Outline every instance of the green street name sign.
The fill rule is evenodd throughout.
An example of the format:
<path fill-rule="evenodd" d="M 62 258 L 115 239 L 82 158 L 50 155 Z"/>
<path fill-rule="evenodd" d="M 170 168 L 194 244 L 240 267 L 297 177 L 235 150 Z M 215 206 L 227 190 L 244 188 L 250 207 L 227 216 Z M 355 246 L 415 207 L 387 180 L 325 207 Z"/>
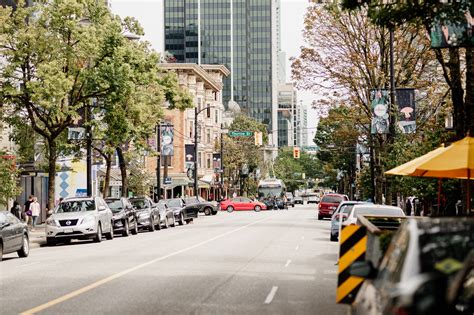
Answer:
<path fill-rule="evenodd" d="M 249 137 L 253 135 L 253 132 L 249 131 L 231 131 L 227 134 L 231 137 Z"/>

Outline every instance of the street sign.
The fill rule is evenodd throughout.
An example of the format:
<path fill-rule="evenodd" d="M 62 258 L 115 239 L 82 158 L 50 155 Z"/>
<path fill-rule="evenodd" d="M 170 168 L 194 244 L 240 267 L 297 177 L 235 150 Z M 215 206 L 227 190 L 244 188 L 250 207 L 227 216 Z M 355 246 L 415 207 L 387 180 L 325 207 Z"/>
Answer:
<path fill-rule="evenodd" d="M 249 131 L 231 131 L 227 134 L 231 137 L 251 137 L 253 134 L 253 132 Z"/>
<path fill-rule="evenodd" d="M 169 185 L 172 184 L 172 179 L 171 177 L 168 177 L 164 178 L 164 183 L 165 185 Z"/>

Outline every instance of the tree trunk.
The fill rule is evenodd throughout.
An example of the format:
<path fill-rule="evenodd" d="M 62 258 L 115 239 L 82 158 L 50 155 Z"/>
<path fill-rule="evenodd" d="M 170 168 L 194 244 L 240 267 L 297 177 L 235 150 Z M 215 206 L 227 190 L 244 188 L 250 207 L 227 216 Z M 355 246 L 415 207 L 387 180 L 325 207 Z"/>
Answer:
<path fill-rule="evenodd" d="M 127 198 L 128 194 L 128 182 L 127 171 L 127 167 L 125 159 L 122 148 L 121 147 L 117 147 L 116 149 L 119 161 L 119 166 L 121 171 L 122 185 L 122 196 Z"/>
<path fill-rule="evenodd" d="M 109 197 L 110 177 L 112 161 L 112 154 L 108 154 L 105 156 L 106 166 L 105 179 L 104 183 L 103 192 L 102 191 L 104 199 L 105 198 Z"/>
<path fill-rule="evenodd" d="M 466 85 L 465 92 L 466 90 L 465 103 L 465 121 L 466 127 L 465 129 L 466 133 L 469 132 L 471 137 L 474 137 L 474 48 L 470 47 L 471 48 L 466 48 Z"/>
<path fill-rule="evenodd" d="M 48 200 L 47 205 L 49 210 L 50 210 L 54 209 L 55 201 L 55 181 L 56 171 L 57 149 L 57 145 L 55 140 L 53 140 L 47 139 L 48 143 L 49 150 L 48 171 Z"/>
<path fill-rule="evenodd" d="M 448 65 L 450 72 L 451 84 L 451 88 L 453 107 L 454 111 L 453 116 L 457 139 L 461 139 L 463 137 L 465 129 L 465 122 L 464 97 L 464 90 L 462 84 L 462 80 L 459 48 L 449 48 L 449 54 L 450 58 L 449 59 Z"/>

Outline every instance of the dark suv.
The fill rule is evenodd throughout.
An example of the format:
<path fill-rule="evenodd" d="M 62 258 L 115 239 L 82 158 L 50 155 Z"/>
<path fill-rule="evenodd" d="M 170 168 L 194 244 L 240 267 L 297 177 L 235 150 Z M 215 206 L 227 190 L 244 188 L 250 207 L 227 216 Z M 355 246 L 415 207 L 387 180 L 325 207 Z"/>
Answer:
<path fill-rule="evenodd" d="M 207 201 L 201 197 L 196 198 L 194 197 L 187 197 L 189 198 L 185 198 L 185 203 L 188 207 L 192 205 L 198 208 L 198 211 L 203 213 L 208 216 L 212 214 L 212 215 L 216 215 L 218 213 L 220 206 L 220 204 Z"/>
<path fill-rule="evenodd" d="M 129 236 L 130 232 L 135 235 L 138 233 L 138 225 L 136 213 L 135 209 L 128 199 L 124 197 L 119 198 L 109 198 L 105 199 L 105 201 L 111 210 L 113 214 L 113 228 L 114 232 L 121 232 L 123 236 Z"/>

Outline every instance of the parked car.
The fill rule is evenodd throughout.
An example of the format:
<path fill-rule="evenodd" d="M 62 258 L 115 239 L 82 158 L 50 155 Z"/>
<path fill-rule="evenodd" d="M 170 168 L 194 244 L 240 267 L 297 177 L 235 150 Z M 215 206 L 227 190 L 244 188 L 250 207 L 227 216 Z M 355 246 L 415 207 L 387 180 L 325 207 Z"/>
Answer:
<path fill-rule="evenodd" d="M 159 214 L 160 222 L 156 229 L 161 229 L 162 225 L 164 228 L 175 227 L 177 223 L 183 226 L 184 222 L 178 222 L 176 219 L 175 213 L 172 208 L 169 208 L 166 202 L 166 200 L 160 200 L 156 205 L 159 212 Z"/>
<path fill-rule="evenodd" d="M 193 197 L 189 197 L 184 199 L 187 206 L 193 205 L 193 206 L 197 207 L 199 212 L 203 213 L 208 216 L 212 214 L 212 215 L 216 215 L 218 213 L 220 205 L 219 203 L 215 202 L 206 201 L 204 198 L 200 197 L 197 198 Z"/>
<path fill-rule="evenodd" d="M 128 237 L 131 233 L 135 235 L 138 233 L 138 222 L 136 213 L 135 209 L 128 199 L 124 197 L 119 198 L 106 198 L 105 201 L 111 210 L 113 214 L 113 227 L 114 233 L 120 233 L 124 236 Z"/>
<path fill-rule="evenodd" d="M 291 206 L 294 207 L 295 205 L 295 200 L 292 192 L 286 192 L 285 195 L 287 199 L 287 206 Z"/>
<path fill-rule="evenodd" d="M 422 218 L 408 218 L 399 228 L 382 260 L 380 266 L 376 267 L 370 261 L 362 261 L 354 263 L 350 268 L 349 273 L 354 276 L 366 278 L 354 301 L 352 314 L 367 314 L 371 315 L 386 314 L 426 315 L 431 314 L 472 314 L 472 302 L 473 292 L 467 292 L 470 297 L 471 313 L 464 313 L 461 308 L 454 312 L 450 311 L 446 303 L 447 299 L 447 288 L 459 271 L 463 271 L 463 263 L 474 246 L 474 218 L 440 218 L 436 219 Z M 473 278 L 469 280 L 473 289 Z"/>
<path fill-rule="evenodd" d="M 174 198 L 165 200 L 166 205 L 173 211 L 175 219 L 182 226 L 184 222 L 189 223 L 193 221 L 193 219 L 198 217 L 199 208 L 193 204 L 187 205 L 183 198 Z"/>
<path fill-rule="evenodd" d="M 318 205 L 318 217 L 317 215 L 318 220 L 322 220 L 325 218 L 330 218 L 341 202 L 349 200 L 347 196 L 346 195 L 338 194 L 327 194 L 322 197 L 322 198 L 319 204 Z"/>
<path fill-rule="evenodd" d="M 299 204 L 303 205 L 304 204 L 303 199 L 303 197 L 301 196 L 295 196 L 294 199 L 294 204 Z"/>
<path fill-rule="evenodd" d="M 62 241 L 68 243 L 73 239 L 92 239 L 96 242 L 101 242 L 104 233 L 107 239 L 113 239 L 113 216 L 112 212 L 104 200 L 99 197 L 75 197 L 66 199 L 59 204 L 51 215 L 46 221 L 46 239 L 48 245 L 55 245 L 58 241 Z"/>
<path fill-rule="evenodd" d="M 348 216 L 355 205 L 360 204 L 369 204 L 365 202 L 355 201 L 345 201 L 340 203 L 338 207 L 333 214 L 331 218 L 331 220 L 330 241 L 338 241 L 339 229 L 339 224 L 341 220 L 343 222 L 347 220 Z"/>
<path fill-rule="evenodd" d="M 311 194 L 307 196 L 307 204 L 314 203 L 318 204 L 319 202 L 320 204 L 320 197 L 316 194 Z"/>
<path fill-rule="evenodd" d="M 160 221 L 160 213 L 156 204 L 148 197 L 134 197 L 129 199 L 130 203 L 132 204 L 135 209 L 136 216 L 139 229 L 146 229 L 151 232 L 161 228 Z"/>
<path fill-rule="evenodd" d="M 27 224 L 19 219 L 8 211 L 0 211 L 0 261 L 2 261 L 4 254 L 8 254 L 16 251 L 19 257 L 27 257 L 29 254 L 29 235 L 28 231 Z"/>
<path fill-rule="evenodd" d="M 344 220 L 342 224 L 345 225 L 358 224 L 358 215 L 372 215 L 376 216 L 399 217 L 406 217 L 402 209 L 398 207 L 394 206 L 383 205 L 373 204 L 358 204 L 354 205 L 348 214 L 346 220 Z"/>
<path fill-rule="evenodd" d="M 263 203 L 258 201 L 252 201 L 251 199 L 244 197 L 235 197 L 237 198 L 228 199 L 221 201 L 221 210 L 227 210 L 228 212 L 232 212 L 235 210 L 253 210 L 257 212 L 261 210 L 267 210 L 267 206 Z"/>

